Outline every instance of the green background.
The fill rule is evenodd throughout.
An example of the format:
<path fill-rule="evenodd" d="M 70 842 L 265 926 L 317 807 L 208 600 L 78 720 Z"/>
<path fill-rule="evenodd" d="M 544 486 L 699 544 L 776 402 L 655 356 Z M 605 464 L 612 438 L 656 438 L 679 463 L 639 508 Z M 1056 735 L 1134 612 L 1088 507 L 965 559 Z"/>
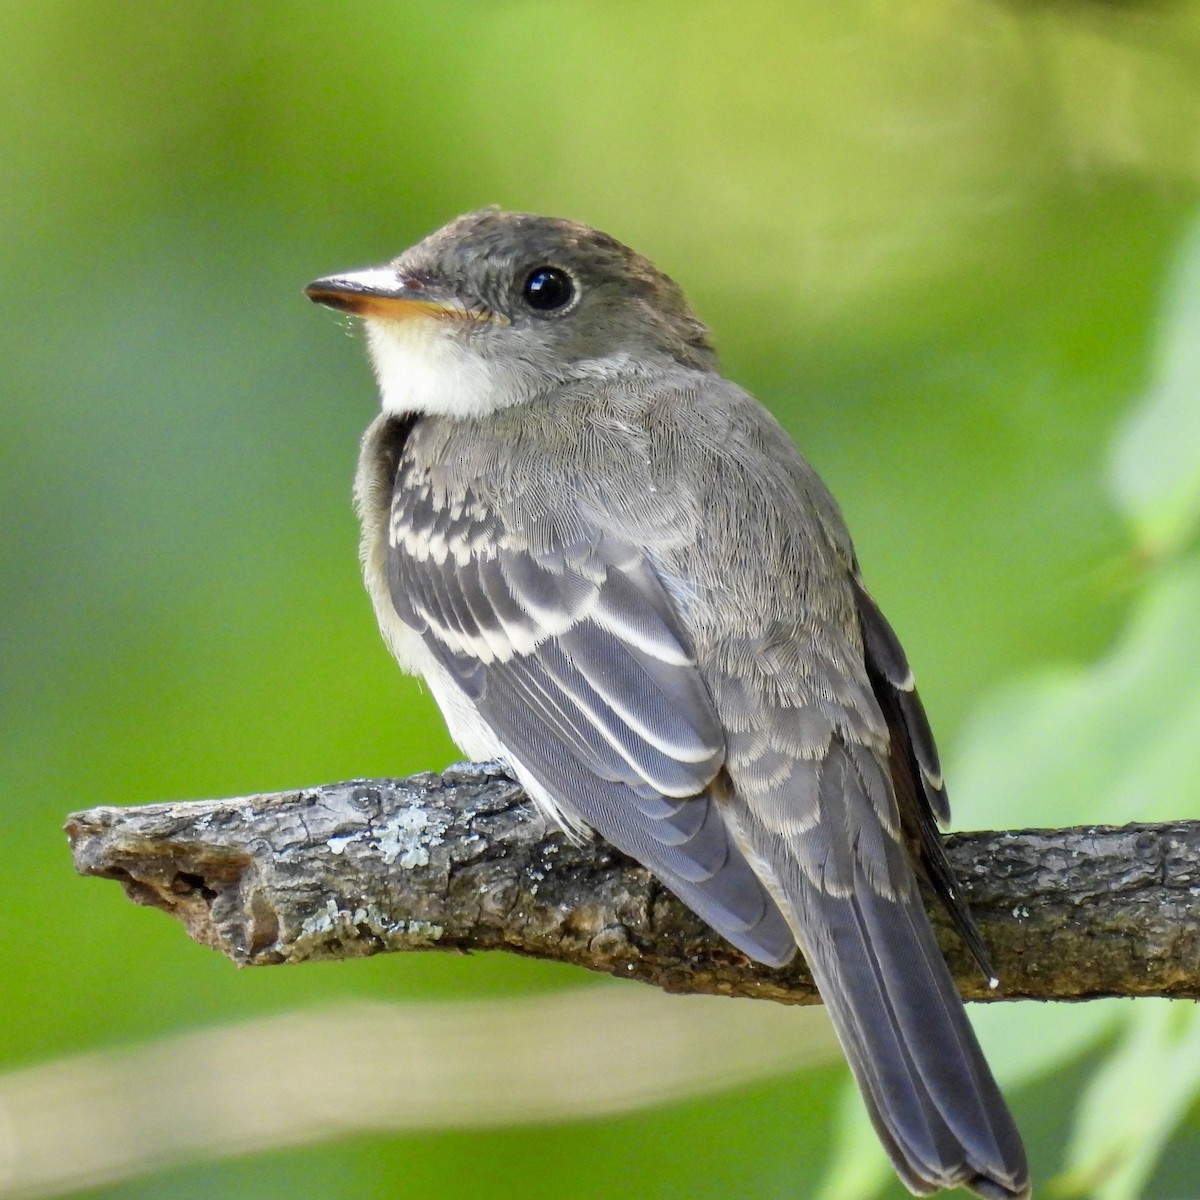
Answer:
<path fill-rule="evenodd" d="M 53 1 L 0 7 L 0 1069 L 332 999 L 488 997 L 586 983 L 573 972 L 492 956 L 416 955 L 241 973 L 109 884 L 76 879 L 60 828 L 69 810 L 234 794 L 440 766 L 457 757 L 431 702 L 382 648 L 359 577 L 348 493 L 360 434 L 377 405 L 361 343 L 302 298 L 307 280 L 340 269 L 380 262 L 463 210 L 491 202 L 598 224 L 651 257 L 681 283 L 711 328 L 726 369 L 784 421 L 837 494 L 853 529 L 869 583 L 904 639 L 948 759 L 958 820 L 977 827 L 1196 816 L 1200 649 L 1187 601 L 1194 565 L 1200 367 L 1189 356 L 1189 244 L 1200 191 L 1200 9 L 1194 4 Z M 872 1195 L 877 1175 L 855 1181 L 840 1069 L 828 1068 L 629 1117 L 486 1133 L 365 1136 L 150 1175 L 97 1196 L 785 1197 Z M 1097 1039 L 1062 1044 L 1053 1008 L 983 1014 L 993 1058 L 1020 1046 L 1013 1093 L 1040 1183 L 1067 1169 L 1061 1193 L 1164 1198 L 1200 1195 L 1196 1068 L 1172 1052 L 1184 1017 L 1146 1051 L 1129 1005 L 1078 1019 Z M 1134 1148 L 1105 1095 L 1139 1099 L 1135 1086 L 1166 1065 L 1192 1081 Z M 1166 415 L 1121 459 L 1128 414 L 1166 393 Z M 1156 787 L 1103 790 L 1153 745 Z M 1130 655 L 1145 681 L 1127 697 L 1104 663 Z"/>

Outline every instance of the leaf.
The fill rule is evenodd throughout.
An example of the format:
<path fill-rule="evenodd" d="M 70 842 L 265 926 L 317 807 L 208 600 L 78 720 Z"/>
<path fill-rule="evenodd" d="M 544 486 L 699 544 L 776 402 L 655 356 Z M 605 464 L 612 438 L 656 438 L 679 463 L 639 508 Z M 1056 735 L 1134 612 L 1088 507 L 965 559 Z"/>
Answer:
<path fill-rule="evenodd" d="M 966 731 L 951 778 L 956 824 L 965 827 L 1038 826 L 1168 819 L 1195 812 L 1200 765 L 1200 627 L 1200 557 L 1155 572 L 1110 655 L 1090 667 L 1044 670 L 1001 691 L 978 712 Z"/>
<path fill-rule="evenodd" d="M 1142 547 L 1153 558 L 1177 551 L 1193 533 L 1200 518 L 1200 365 L 1200 220 L 1184 241 L 1160 312 L 1152 382 L 1140 404 L 1129 414 L 1116 443 L 1113 462 L 1113 482 L 1118 501 L 1127 516 Z"/>
<path fill-rule="evenodd" d="M 1066 1173 L 1055 1182 L 1055 1190 L 1068 1196 L 1089 1196 L 1095 1200 L 1136 1200 L 1153 1170 L 1160 1155 L 1200 1088 L 1200 1007 L 1179 1001 L 1139 1001 L 1114 1052 L 1095 1074 L 1081 1100 L 1075 1130 L 1068 1152 Z"/>

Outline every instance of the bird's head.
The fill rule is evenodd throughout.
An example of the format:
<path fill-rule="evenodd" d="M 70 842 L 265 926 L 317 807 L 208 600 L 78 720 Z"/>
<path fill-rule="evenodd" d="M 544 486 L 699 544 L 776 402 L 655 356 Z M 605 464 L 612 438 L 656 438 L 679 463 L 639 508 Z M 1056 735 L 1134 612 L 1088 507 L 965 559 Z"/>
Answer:
<path fill-rule="evenodd" d="M 645 259 L 604 233 L 569 221 L 488 208 L 458 218 L 384 266 L 318 279 L 305 290 L 311 300 L 363 318 L 385 412 L 477 416 L 531 400 L 560 383 L 587 376 L 599 378 L 674 362 L 701 369 L 716 365 L 704 326 L 694 317 L 677 285 Z"/>

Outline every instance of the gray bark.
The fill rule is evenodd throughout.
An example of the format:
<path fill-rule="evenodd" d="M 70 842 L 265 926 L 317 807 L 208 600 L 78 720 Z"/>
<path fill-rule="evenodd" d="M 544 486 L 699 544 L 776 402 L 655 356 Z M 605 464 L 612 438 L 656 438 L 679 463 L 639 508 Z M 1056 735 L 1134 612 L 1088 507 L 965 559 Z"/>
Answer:
<path fill-rule="evenodd" d="M 641 867 L 599 840 L 577 846 L 543 824 L 517 785 L 489 766 L 461 765 L 401 780 L 363 780 L 229 800 L 95 808 L 71 815 L 67 827 L 78 872 L 118 880 L 133 901 L 160 908 L 181 920 L 191 937 L 244 965 L 267 965 L 416 949 L 505 950 L 650 982 L 669 991 L 754 996 L 801 1004 L 818 999 L 802 961 L 777 971 L 752 964 L 699 921 Z M 938 935 L 965 997 L 976 999 L 1085 999 L 1113 995 L 1200 998 L 1200 821 L 1167 824 L 960 834 L 947 838 L 949 855 L 995 960 L 1001 986 L 991 992 L 940 912 L 933 912 Z"/>

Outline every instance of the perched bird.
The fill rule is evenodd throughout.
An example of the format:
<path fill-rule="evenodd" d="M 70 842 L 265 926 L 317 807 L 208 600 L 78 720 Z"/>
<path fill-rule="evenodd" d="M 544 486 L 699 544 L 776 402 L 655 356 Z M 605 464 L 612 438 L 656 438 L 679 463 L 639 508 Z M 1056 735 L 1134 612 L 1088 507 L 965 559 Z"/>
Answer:
<path fill-rule="evenodd" d="M 363 318 L 383 408 L 364 436 L 356 483 L 365 577 L 385 640 L 402 666 L 426 679 L 459 746 L 471 757 L 503 761 L 547 816 L 575 835 L 592 829 L 643 864 L 695 912 L 750 958 L 777 967 L 803 951 L 882 1141 L 903 1182 L 918 1196 L 961 1185 L 990 1200 L 1031 1194 L 1022 1142 L 977 1043 L 923 907 L 916 872 L 928 878 L 987 974 L 987 953 L 955 886 L 936 828 L 949 814 L 937 753 L 903 648 L 863 584 L 850 538 L 834 499 L 776 421 L 753 397 L 722 377 L 706 331 L 670 278 L 610 236 L 571 221 L 486 209 L 459 218 L 382 267 L 320 279 L 306 289 L 312 300 Z"/>

